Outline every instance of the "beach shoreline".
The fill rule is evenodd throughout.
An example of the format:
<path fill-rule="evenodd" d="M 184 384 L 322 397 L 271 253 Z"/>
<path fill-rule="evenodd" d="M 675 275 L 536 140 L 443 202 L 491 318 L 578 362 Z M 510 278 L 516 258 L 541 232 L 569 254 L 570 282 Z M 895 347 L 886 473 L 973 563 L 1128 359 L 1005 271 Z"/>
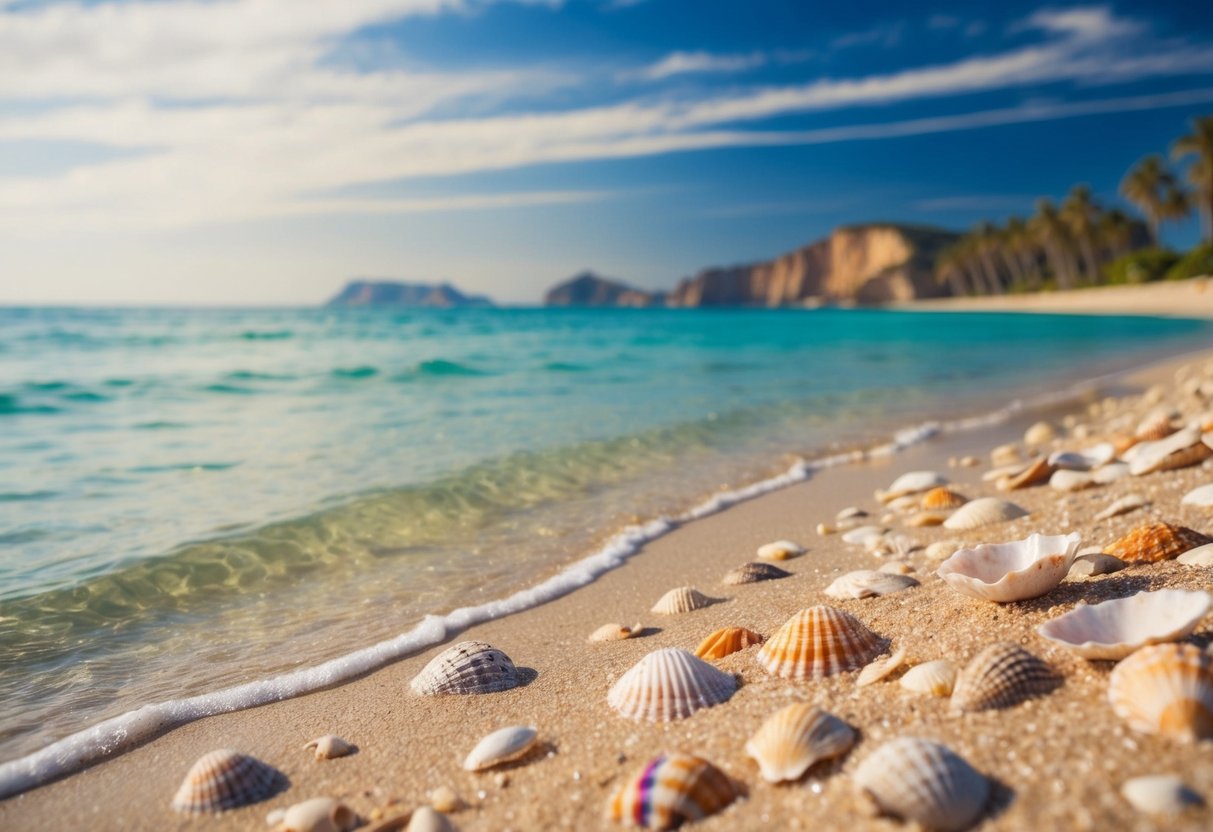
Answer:
<path fill-rule="evenodd" d="M 1180 281 L 1163 281 L 1137 285 L 1101 286 L 1079 289 L 1021 294 L 923 299 L 888 307 L 910 311 L 935 312 L 1014 312 L 1043 314 L 1136 315 L 1165 317 L 1213 318 L 1213 285 L 1208 277 L 1198 277 Z"/>

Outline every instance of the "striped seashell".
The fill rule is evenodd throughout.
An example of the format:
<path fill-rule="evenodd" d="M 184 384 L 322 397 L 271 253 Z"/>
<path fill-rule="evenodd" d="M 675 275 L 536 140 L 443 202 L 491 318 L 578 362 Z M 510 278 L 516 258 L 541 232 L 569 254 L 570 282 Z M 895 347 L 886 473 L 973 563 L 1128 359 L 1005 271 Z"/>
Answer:
<path fill-rule="evenodd" d="M 864 666 L 858 675 L 856 681 L 856 687 L 864 687 L 881 681 L 899 669 L 904 663 L 906 652 L 904 648 L 900 648 L 888 657 L 877 659 Z"/>
<path fill-rule="evenodd" d="M 789 577 L 790 573 L 770 563 L 756 562 L 748 562 L 729 571 L 722 579 L 722 583 L 726 585 L 739 585 Z"/>
<path fill-rule="evenodd" d="M 788 620 L 763 646 L 757 656 L 758 663 L 773 675 L 800 680 L 821 678 L 862 667 L 881 651 L 881 640 L 856 618 L 844 611 L 825 606 L 816 606 L 801 611 Z"/>
<path fill-rule="evenodd" d="M 906 575 L 870 570 L 858 570 L 844 574 L 833 581 L 824 591 L 827 596 L 836 599 L 860 599 L 890 594 L 919 585 L 917 580 Z"/>
<path fill-rule="evenodd" d="M 754 645 L 761 644 L 764 640 L 763 636 L 747 629 L 736 627 L 726 627 L 713 632 L 700 643 L 694 653 L 696 657 L 709 660 L 719 659 Z"/>
<path fill-rule="evenodd" d="M 764 560 L 785 560 L 801 556 L 805 553 L 806 549 L 793 541 L 785 540 L 780 540 L 760 546 L 756 551 L 757 557 Z"/>
<path fill-rule="evenodd" d="M 623 640 L 634 637 L 643 630 L 643 626 L 638 622 L 630 627 L 614 623 L 603 624 L 588 637 L 587 641 L 593 643 Z"/>
<path fill-rule="evenodd" d="M 1169 815 L 1179 814 L 1187 809 L 1204 805 L 1204 799 L 1189 787 L 1179 778 L 1173 775 L 1148 775 L 1127 780 L 1121 787 L 1121 795 L 1137 810 L 1148 814 Z"/>
<path fill-rule="evenodd" d="M 960 549 L 940 565 L 936 573 L 955 591 L 973 598 L 1000 603 L 1005 603 L 1039 597 L 1057 587 L 1066 576 L 1077 553 L 1080 538 L 1077 532 L 1067 535 L 1050 536 L 1033 534 L 1024 540 L 998 544 L 983 544 L 973 548 Z"/>
<path fill-rule="evenodd" d="M 533 726 L 510 726 L 493 732 L 483 738 L 466 757 L 463 763 L 464 770 L 471 772 L 481 771 L 508 762 L 516 760 L 528 753 L 537 740 L 538 732 Z"/>
<path fill-rule="evenodd" d="M 699 709 L 716 705 L 728 700 L 737 689 L 737 679 L 732 675 L 721 671 L 685 650 L 678 648 L 663 648 L 647 655 L 619 678 L 609 690 L 607 698 L 608 704 L 623 716 L 632 719 L 664 722 L 688 717 Z"/>
<path fill-rule="evenodd" d="M 957 676 L 950 704 L 953 712 L 969 712 L 1010 707 L 1030 698 L 1050 691 L 1059 684 L 1060 678 L 1047 663 L 1018 645 L 1010 643 L 995 643 L 981 650 Z"/>
<path fill-rule="evenodd" d="M 606 818 L 625 825 L 656 830 L 666 830 L 710 816 L 732 803 L 740 795 L 736 787 L 722 771 L 704 759 L 689 754 L 660 754 L 650 761 L 614 793 L 607 805 Z"/>
<path fill-rule="evenodd" d="M 694 611 L 711 605 L 719 600 L 706 596 L 693 587 L 679 587 L 669 591 L 662 596 L 652 608 L 650 612 L 663 615 L 674 615 Z"/>
<path fill-rule="evenodd" d="M 939 659 L 914 666 L 904 674 L 900 680 L 900 685 L 908 691 L 946 698 L 952 694 L 958 673 L 954 663 L 946 659 Z"/>
<path fill-rule="evenodd" d="M 1213 542 L 1213 538 L 1208 537 L 1187 527 L 1172 525 L 1167 523 L 1155 523 L 1138 527 L 1104 549 L 1104 553 L 1113 555 L 1127 562 L 1155 562 L 1172 559 L 1190 549 Z"/>
<path fill-rule="evenodd" d="M 1128 495 L 1115 501 L 1094 516 L 1094 520 L 1104 520 L 1119 516 L 1149 505 L 1149 501 L 1138 495 Z"/>
<path fill-rule="evenodd" d="M 1092 605 L 1083 604 L 1068 612 L 1041 625 L 1036 631 L 1043 637 L 1087 659 L 1114 660 L 1124 658 L 1142 646 L 1178 640 L 1192 633 L 1213 604 L 1213 598 L 1207 592 L 1172 589 L 1139 592 L 1126 598 L 1115 599 Z"/>
<path fill-rule="evenodd" d="M 410 686 L 415 693 L 425 695 L 452 694 L 480 694 L 501 691 L 513 688 L 520 684 L 521 679 L 511 659 L 503 652 L 484 642 L 469 641 L 454 645 L 433 658 L 412 681 Z"/>
<path fill-rule="evenodd" d="M 797 780 L 817 762 L 841 756 L 855 744 L 856 731 L 839 718 L 812 705 L 804 703 L 793 703 L 781 709 L 769 717 L 745 745 L 745 752 L 758 763 L 763 779 L 773 783 Z"/>
<path fill-rule="evenodd" d="M 1053 472 L 1053 468 L 1049 465 L 1045 457 L 1036 457 L 1018 474 L 1001 478 L 997 483 L 998 488 L 1005 491 L 1014 490 L 1030 487 L 1044 483 L 1048 481 Z"/>
<path fill-rule="evenodd" d="M 405 832 L 455 832 L 454 826 L 444 813 L 428 806 L 419 806 L 412 814 Z"/>
<path fill-rule="evenodd" d="M 313 751 L 316 760 L 334 759 L 352 754 L 357 750 L 354 745 L 335 735 L 324 735 L 306 744 L 303 749 Z"/>
<path fill-rule="evenodd" d="M 990 781 L 945 745 L 923 739 L 903 737 L 884 744 L 865 759 L 855 771 L 854 781 L 858 790 L 873 800 L 881 812 L 929 829 L 951 832 L 968 828 L 981 814 L 990 796 Z"/>
<path fill-rule="evenodd" d="M 1024 437 L 1024 444 L 1030 447 L 1046 445 L 1054 439 L 1056 435 L 1055 431 L 1052 425 L 1047 422 L 1042 421 L 1033 424 L 1026 431 Z"/>
<path fill-rule="evenodd" d="M 1094 486 L 1095 482 L 1091 475 L 1085 472 L 1067 469 L 1058 469 L 1053 473 L 1048 482 L 1049 486 L 1055 490 L 1066 492 L 1075 492 Z"/>
<path fill-rule="evenodd" d="M 359 820 L 356 813 L 346 805 L 328 797 L 318 797 L 290 806 L 283 814 L 279 827 L 280 832 L 346 832 L 355 828 Z"/>
<path fill-rule="evenodd" d="M 228 749 L 221 749 L 204 754 L 190 769 L 172 800 L 172 808 L 178 812 L 191 815 L 220 812 L 258 802 L 271 797 L 287 785 L 285 776 L 274 768 L 253 757 Z"/>
<path fill-rule="evenodd" d="M 975 499 L 956 510 L 943 525 L 946 529 L 957 530 L 969 530 L 1004 522 L 1027 516 L 1029 512 L 1016 504 L 996 498 L 991 497 Z"/>
<path fill-rule="evenodd" d="M 923 494 L 919 502 L 920 509 L 931 512 L 943 511 L 957 508 L 968 502 L 968 498 L 944 486 L 940 486 L 929 490 Z"/>
<path fill-rule="evenodd" d="M 1115 666 L 1109 679 L 1108 697 L 1115 713 L 1137 732 L 1165 735 L 1188 741 L 1213 737 L 1213 671 L 1209 655 L 1194 645 L 1170 643 L 1143 647 Z"/>
<path fill-rule="evenodd" d="M 1206 508 L 1213 507 L 1213 484 L 1207 484 L 1193 489 L 1185 494 L 1181 500 L 1181 505 L 1185 505 Z"/>
<path fill-rule="evenodd" d="M 1170 411 L 1164 409 L 1148 415 L 1138 426 L 1133 437 L 1140 442 L 1156 441 L 1171 435 L 1175 430 L 1172 421 L 1172 415 Z"/>
<path fill-rule="evenodd" d="M 913 494 L 918 494 L 939 486 L 946 486 L 949 481 L 947 477 L 937 472 L 928 470 L 908 472 L 898 477 L 891 485 L 887 491 L 877 490 L 875 494 L 877 501 L 886 504 L 897 498 Z"/>

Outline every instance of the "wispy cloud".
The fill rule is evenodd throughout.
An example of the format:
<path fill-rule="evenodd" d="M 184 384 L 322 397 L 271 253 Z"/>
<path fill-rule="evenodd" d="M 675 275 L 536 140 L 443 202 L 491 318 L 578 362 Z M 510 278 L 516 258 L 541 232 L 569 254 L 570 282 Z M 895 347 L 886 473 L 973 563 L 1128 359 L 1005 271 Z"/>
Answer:
<path fill-rule="evenodd" d="M 897 45 L 901 40 L 906 27 L 904 22 L 899 21 L 894 23 L 883 23 L 862 31 L 851 33 L 837 37 L 831 42 L 831 48 L 838 50 L 862 46 L 879 46 L 887 48 Z"/>
<path fill-rule="evenodd" d="M 676 51 L 649 66 L 628 74 L 626 76 L 650 80 L 661 80 L 672 76 L 690 73 L 727 73 L 743 71 L 763 66 L 767 63 L 767 55 L 759 51 L 741 54 L 716 54 L 700 51 Z"/>

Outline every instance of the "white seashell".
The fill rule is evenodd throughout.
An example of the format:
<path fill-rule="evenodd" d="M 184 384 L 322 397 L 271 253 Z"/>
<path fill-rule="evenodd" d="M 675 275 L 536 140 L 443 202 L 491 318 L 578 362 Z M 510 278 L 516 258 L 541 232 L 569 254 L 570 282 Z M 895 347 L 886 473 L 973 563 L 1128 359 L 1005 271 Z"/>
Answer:
<path fill-rule="evenodd" d="M 1055 468 L 1079 471 L 1088 471 L 1101 467 L 1114 459 L 1116 455 L 1115 447 L 1110 443 L 1101 443 L 1092 447 L 1079 452 L 1061 451 L 1051 454 L 1047 459 L 1048 463 Z"/>
<path fill-rule="evenodd" d="M 1121 795 L 1137 810 L 1149 814 L 1178 814 L 1187 809 L 1204 805 L 1204 799 L 1177 777 L 1172 775 L 1152 775 L 1134 778 L 1125 782 L 1121 788 Z"/>
<path fill-rule="evenodd" d="M 955 530 L 969 530 L 1004 522 L 1027 516 L 1029 512 L 1016 504 L 996 498 L 978 498 L 959 508 L 943 523 L 944 528 Z"/>
<path fill-rule="evenodd" d="M 346 756 L 357 750 L 355 746 L 335 735 L 324 735 L 306 744 L 303 750 L 313 750 L 315 759 L 319 760 L 330 759 Z"/>
<path fill-rule="evenodd" d="M 692 587 L 679 587 L 669 591 L 662 596 L 652 608 L 650 612 L 663 615 L 673 615 L 687 613 L 715 604 L 719 599 L 710 598 Z"/>
<path fill-rule="evenodd" d="M 643 630 L 643 626 L 639 623 L 629 627 L 614 623 L 603 624 L 588 637 L 587 642 L 596 643 L 628 639 L 633 637 Z"/>
<path fill-rule="evenodd" d="M 1181 500 L 1181 505 L 1186 505 L 1204 508 L 1213 507 L 1213 484 L 1210 484 L 1198 487 L 1186 493 Z"/>
<path fill-rule="evenodd" d="M 448 694 L 479 694 L 502 691 L 516 687 L 521 683 L 521 679 L 511 659 L 503 652 L 483 642 L 469 641 L 456 644 L 434 657 L 412 681 L 410 686 L 415 693 L 427 695 Z"/>
<path fill-rule="evenodd" d="M 193 764 L 172 800 L 172 808 L 178 812 L 192 815 L 220 812 L 258 802 L 273 795 L 286 785 L 284 776 L 271 766 L 253 757 L 228 749 L 223 749 L 206 753 Z"/>
<path fill-rule="evenodd" d="M 895 513 L 903 514 L 911 512 L 917 509 L 920 504 L 920 498 L 918 493 L 908 494 L 888 501 L 886 508 Z"/>
<path fill-rule="evenodd" d="M 890 594 L 918 585 L 919 581 L 906 575 L 870 570 L 857 570 L 843 575 L 833 581 L 824 591 L 827 596 L 836 599 L 859 599 Z"/>
<path fill-rule="evenodd" d="M 430 790 L 426 796 L 429 806 L 439 813 L 448 814 L 460 811 L 467 807 L 467 803 L 449 786 L 443 785 Z"/>
<path fill-rule="evenodd" d="M 464 770 L 472 772 L 481 771 L 519 758 L 526 754 L 535 743 L 538 735 L 535 728 L 527 726 L 512 726 L 497 730 L 483 738 L 466 757 L 463 763 Z"/>
<path fill-rule="evenodd" d="M 856 685 L 860 687 L 867 686 L 883 680 L 901 667 L 904 663 L 906 652 L 904 648 L 900 648 L 891 655 L 872 661 L 861 670 L 856 680 Z"/>
<path fill-rule="evenodd" d="M 939 659 L 914 666 L 903 675 L 900 681 L 901 686 L 909 691 L 940 697 L 947 697 L 951 695 L 958 672 L 954 663 L 946 659 Z"/>
<path fill-rule="evenodd" d="M 1023 472 L 1027 468 L 1027 464 L 1021 461 L 1017 461 L 1007 465 L 998 466 L 983 473 L 981 478 L 983 482 L 992 482 L 1006 478 L 1015 476 Z"/>
<path fill-rule="evenodd" d="M 1048 621 L 1036 629 L 1041 636 L 1087 659 L 1115 660 L 1123 658 L 1142 646 L 1178 640 L 1192 633 L 1213 604 L 1213 597 L 1204 591 L 1164 590 L 1139 592 L 1126 598 L 1111 600 L 1092 605 L 1081 604 L 1066 614 Z"/>
<path fill-rule="evenodd" d="M 1030 446 L 1039 446 L 1047 444 L 1055 438 L 1056 434 L 1052 425 L 1047 422 L 1042 421 L 1033 424 L 1026 431 L 1024 435 L 1024 444 Z"/>
<path fill-rule="evenodd" d="M 1065 469 L 1059 469 L 1053 473 L 1049 480 L 1049 486 L 1054 489 L 1065 492 L 1075 492 L 1092 486 L 1096 484 L 1090 474 L 1080 471 Z"/>
<path fill-rule="evenodd" d="M 880 502 L 885 503 L 902 496 L 919 493 L 938 486 L 947 485 L 949 481 L 947 477 L 935 471 L 913 471 L 902 475 L 895 480 L 887 491 L 876 491 L 876 497 Z"/>
<path fill-rule="evenodd" d="M 962 541 L 951 539 L 945 539 L 931 544 L 926 547 L 925 554 L 928 559 L 932 561 L 942 561 L 949 557 L 956 551 L 964 546 Z"/>
<path fill-rule="evenodd" d="M 848 531 L 842 535 L 842 540 L 846 543 L 854 545 L 866 545 L 869 540 L 881 538 L 889 529 L 873 525 L 864 525 Z"/>
<path fill-rule="evenodd" d="M 1201 436 L 1198 429 L 1185 429 L 1157 441 L 1140 443 L 1127 450 L 1122 457 L 1130 464 L 1130 472 L 1137 476 L 1171 468 L 1184 467 L 1201 461 L 1210 455 L 1209 449 L 1201 444 Z M 1181 459 L 1178 455 L 1197 445 L 1201 445 L 1199 453 L 1186 455 Z"/>
<path fill-rule="evenodd" d="M 838 512 L 836 516 L 836 522 L 842 522 L 867 517 L 869 513 L 860 507 L 851 506 L 843 509 Z"/>
<path fill-rule="evenodd" d="M 1096 547 L 1081 550 L 1075 559 L 1066 577 L 1090 577 L 1114 573 L 1125 568 L 1127 564 L 1117 557 L 1105 554 Z"/>
<path fill-rule="evenodd" d="M 783 708 L 768 718 L 759 729 L 745 744 L 745 752 L 758 763 L 763 779 L 773 783 L 797 780 L 818 761 L 834 758 L 848 751 L 856 740 L 856 732 L 842 720 L 812 705 L 801 703 L 794 703 Z"/>
<path fill-rule="evenodd" d="M 889 561 L 882 565 L 878 571 L 892 574 L 903 575 L 912 574 L 915 570 L 912 564 L 898 560 Z"/>
<path fill-rule="evenodd" d="M 930 829 L 951 832 L 968 828 L 981 814 L 990 795 L 990 782 L 957 754 L 941 744 L 923 739 L 904 737 L 887 743 L 868 756 L 854 772 L 855 787 L 871 798 L 882 812 Z"/>
<path fill-rule="evenodd" d="M 737 689 L 736 677 L 718 669 L 681 648 L 663 648 L 647 655 L 618 679 L 610 689 L 607 699 L 609 705 L 624 717 L 658 722 L 685 718 L 702 708 L 716 705 L 728 700 Z"/>
<path fill-rule="evenodd" d="M 1177 562 L 1190 566 L 1197 566 L 1208 567 L 1213 566 L 1213 544 L 1206 544 L 1195 548 L 1181 554 L 1176 558 Z"/>
<path fill-rule="evenodd" d="M 318 797 L 290 806 L 283 815 L 281 822 L 281 832 L 347 832 L 357 827 L 358 819 L 356 813 L 348 807 L 332 798 Z"/>
<path fill-rule="evenodd" d="M 836 533 L 838 530 L 834 527 L 828 524 L 822 523 L 818 523 L 816 527 L 816 532 L 818 536 L 827 536 Z M 779 560 L 783 558 L 775 558 Z M 760 553 L 759 557 L 761 557 Z"/>
<path fill-rule="evenodd" d="M 780 540 L 757 547 L 756 554 L 758 558 L 769 560 L 784 560 L 800 556 L 805 553 L 806 549 L 793 541 L 785 540 Z"/>
<path fill-rule="evenodd" d="M 1031 535 L 1025 540 L 999 544 L 983 544 L 971 549 L 959 549 L 938 568 L 937 575 L 956 591 L 974 598 L 1002 603 L 1035 598 L 1052 590 L 1065 578 L 1077 553 L 1080 538 L 1077 532 L 1062 536 Z"/>
<path fill-rule="evenodd" d="M 444 814 L 428 806 L 420 806 L 413 812 L 405 832 L 455 832 L 455 828 Z"/>
<path fill-rule="evenodd" d="M 1104 520 L 1119 516 L 1149 505 L 1149 501 L 1138 495 L 1128 495 L 1115 501 L 1099 513 L 1095 515 L 1094 519 L 1099 520 Z"/>
<path fill-rule="evenodd" d="M 1106 485 L 1124 478 L 1131 475 L 1130 467 L 1128 463 L 1122 462 L 1110 462 L 1092 472 L 1091 476 L 1094 483 L 1098 485 Z"/>

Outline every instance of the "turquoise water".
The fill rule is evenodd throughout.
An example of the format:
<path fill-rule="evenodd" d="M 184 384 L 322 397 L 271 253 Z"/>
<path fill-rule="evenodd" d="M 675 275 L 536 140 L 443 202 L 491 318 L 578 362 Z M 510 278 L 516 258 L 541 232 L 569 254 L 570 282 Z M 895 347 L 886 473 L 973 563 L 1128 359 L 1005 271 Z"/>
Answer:
<path fill-rule="evenodd" d="M 934 315 L 875 311 L 507 310 L 433 311 L 0 309 L 0 761 L 142 704 L 215 689 L 330 658 L 404 630 L 426 614 L 504 596 L 584 554 L 624 523 L 686 508 L 725 484 L 739 485 L 835 446 L 868 442 L 929 416 L 977 412 L 1084 377 L 1207 344 L 1211 327 L 1195 321 L 974 314 Z"/>

